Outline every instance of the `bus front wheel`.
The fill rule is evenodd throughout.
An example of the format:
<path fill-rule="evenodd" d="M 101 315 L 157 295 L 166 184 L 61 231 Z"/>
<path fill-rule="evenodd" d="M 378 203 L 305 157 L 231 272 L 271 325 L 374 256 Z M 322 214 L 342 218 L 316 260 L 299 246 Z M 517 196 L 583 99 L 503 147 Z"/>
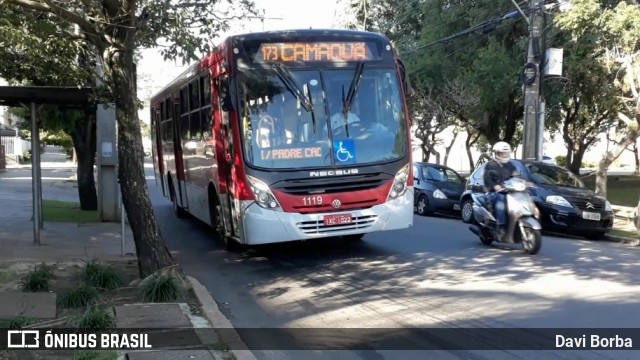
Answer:
<path fill-rule="evenodd" d="M 211 225 L 219 240 L 221 240 L 224 246 L 225 250 L 232 251 L 236 250 L 240 248 L 240 243 L 231 237 L 226 235 L 226 229 L 223 218 L 222 208 L 219 200 L 216 194 L 210 188 L 209 193 L 209 201 L 210 219 Z"/>

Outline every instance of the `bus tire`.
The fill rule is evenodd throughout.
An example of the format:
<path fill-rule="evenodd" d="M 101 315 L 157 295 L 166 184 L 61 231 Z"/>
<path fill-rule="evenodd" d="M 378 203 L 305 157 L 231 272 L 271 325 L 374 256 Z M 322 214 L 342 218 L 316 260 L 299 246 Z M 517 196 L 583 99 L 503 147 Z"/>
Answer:
<path fill-rule="evenodd" d="M 173 182 L 170 176 L 168 176 L 168 182 L 169 186 L 170 196 L 172 202 L 174 214 L 177 216 L 175 217 L 182 219 L 187 217 L 188 213 L 181 207 L 178 204 L 175 188 L 173 185 Z"/>
<path fill-rule="evenodd" d="M 241 244 L 231 237 L 226 235 L 226 229 L 223 218 L 222 209 L 218 196 L 213 186 L 211 184 L 208 191 L 209 193 L 209 209 L 211 226 L 218 240 L 222 242 L 226 251 L 234 251 L 239 249 Z"/>

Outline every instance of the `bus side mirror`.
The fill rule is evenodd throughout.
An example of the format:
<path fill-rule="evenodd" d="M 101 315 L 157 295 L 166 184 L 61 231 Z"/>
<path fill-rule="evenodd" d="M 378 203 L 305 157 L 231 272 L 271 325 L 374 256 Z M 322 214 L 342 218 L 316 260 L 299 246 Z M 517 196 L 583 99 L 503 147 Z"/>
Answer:
<path fill-rule="evenodd" d="M 406 68 L 403 62 L 399 59 L 396 61 L 398 62 L 398 66 L 400 70 L 401 76 L 403 83 L 405 93 L 407 97 L 409 97 L 413 96 L 415 92 L 411 85 L 410 79 L 406 71 Z"/>

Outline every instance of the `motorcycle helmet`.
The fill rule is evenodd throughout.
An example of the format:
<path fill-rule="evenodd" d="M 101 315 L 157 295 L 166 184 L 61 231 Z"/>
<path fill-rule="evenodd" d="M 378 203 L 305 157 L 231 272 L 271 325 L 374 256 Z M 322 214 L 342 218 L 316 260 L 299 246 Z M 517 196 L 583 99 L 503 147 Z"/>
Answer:
<path fill-rule="evenodd" d="M 493 150 L 494 158 L 497 162 L 502 163 L 506 163 L 510 161 L 511 159 L 511 155 L 512 151 L 511 147 L 508 143 L 501 141 L 502 142 L 498 142 L 493 146 Z"/>

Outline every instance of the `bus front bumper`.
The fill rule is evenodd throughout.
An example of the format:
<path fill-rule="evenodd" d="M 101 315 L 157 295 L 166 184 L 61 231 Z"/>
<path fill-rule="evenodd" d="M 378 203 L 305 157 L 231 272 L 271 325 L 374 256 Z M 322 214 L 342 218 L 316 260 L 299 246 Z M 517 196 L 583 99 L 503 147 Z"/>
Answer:
<path fill-rule="evenodd" d="M 410 186 L 402 197 L 367 209 L 338 212 L 306 214 L 284 212 L 264 209 L 253 202 L 246 207 L 243 218 L 244 232 L 244 244 L 253 245 L 332 237 L 355 234 L 363 234 L 373 232 L 403 229 L 411 227 L 413 223 L 413 214 L 414 190 Z M 324 224 L 324 215 L 352 214 L 352 223 L 329 226 Z"/>

